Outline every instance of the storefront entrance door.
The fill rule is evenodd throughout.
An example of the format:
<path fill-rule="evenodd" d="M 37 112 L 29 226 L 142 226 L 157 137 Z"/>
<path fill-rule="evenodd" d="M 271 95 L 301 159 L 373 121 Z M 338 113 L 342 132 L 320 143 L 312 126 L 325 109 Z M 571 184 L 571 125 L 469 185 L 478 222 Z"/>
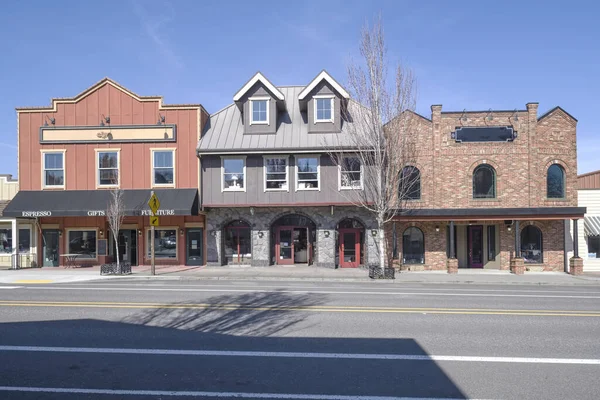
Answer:
<path fill-rule="evenodd" d="M 59 230 L 42 230 L 43 252 L 42 251 L 43 262 L 43 266 L 58 267 L 59 263 Z"/>
<path fill-rule="evenodd" d="M 339 229 L 339 256 L 340 267 L 358 267 L 360 263 L 360 231 L 357 229 Z"/>
<path fill-rule="evenodd" d="M 470 268 L 483 268 L 483 226 L 478 225 L 476 226 L 468 226 L 468 262 Z"/>
<path fill-rule="evenodd" d="M 133 267 L 137 265 L 137 239 L 136 230 L 119 230 L 119 261 L 124 262 L 130 263 Z"/>
<path fill-rule="evenodd" d="M 294 264 L 294 244 L 293 240 L 294 228 L 292 227 L 279 227 L 277 230 L 276 244 L 277 264 L 282 265 L 290 265 Z"/>
<path fill-rule="evenodd" d="M 199 229 L 188 229 L 186 235 L 187 239 L 186 254 L 186 265 L 203 265 L 203 230 L 198 228 Z"/>

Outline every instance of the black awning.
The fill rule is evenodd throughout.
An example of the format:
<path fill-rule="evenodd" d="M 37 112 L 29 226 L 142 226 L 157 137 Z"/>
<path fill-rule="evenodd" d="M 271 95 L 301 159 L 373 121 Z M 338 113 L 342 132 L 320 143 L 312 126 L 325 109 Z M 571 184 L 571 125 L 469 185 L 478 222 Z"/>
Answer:
<path fill-rule="evenodd" d="M 395 218 L 404 220 L 417 219 L 454 219 L 461 218 L 463 219 L 474 218 L 507 219 L 531 219 L 535 218 L 558 219 L 583 218 L 586 211 L 586 207 L 539 207 L 537 208 L 483 208 L 455 209 L 451 208 L 439 209 L 413 209 L 398 211 Z"/>
<path fill-rule="evenodd" d="M 4 209 L 3 215 L 7 217 L 53 217 L 76 216 L 105 216 L 106 210 L 110 201 L 110 190 L 67 190 L 65 191 L 20 191 Z M 197 189 L 155 189 L 154 191 L 161 204 L 157 214 L 161 216 L 176 215 L 198 215 L 198 196 Z M 124 190 L 125 215 L 130 216 L 150 216 L 151 212 L 147 203 L 151 194 L 151 190 Z"/>

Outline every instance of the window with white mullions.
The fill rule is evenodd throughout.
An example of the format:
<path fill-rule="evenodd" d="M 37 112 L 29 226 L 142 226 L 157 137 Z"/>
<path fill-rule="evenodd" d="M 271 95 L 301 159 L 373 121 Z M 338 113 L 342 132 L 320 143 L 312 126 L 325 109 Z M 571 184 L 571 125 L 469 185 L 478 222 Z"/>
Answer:
<path fill-rule="evenodd" d="M 223 190 L 238 190 L 243 191 L 245 182 L 245 159 L 241 158 L 224 158 L 222 162 L 223 162 Z"/>
<path fill-rule="evenodd" d="M 362 187 L 362 167 L 360 159 L 357 157 L 344 157 L 340 165 L 340 187 L 343 189 L 354 189 Z"/>
<path fill-rule="evenodd" d="M 172 185 L 174 182 L 174 155 L 172 150 L 167 151 L 154 151 L 153 156 L 153 168 L 154 172 L 153 176 L 154 184 L 157 185 Z"/>
<path fill-rule="evenodd" d="M 119 184 L 119 177 L 118 152 L 98 152 L 98 181 L 100 186 L 115 186 Z"/>
<path fill-rule="evenodd" d="M 64 186 L 64 153 L 56 153 L 44 153 L 44 186 Z"/>
<path fill-rule="evenodd" d="M 333 98 L 315 98 L 315 122 L 333 122 Z"/>
<path fill-rule="evenodd" d="M 287 158 L 279 157 L 275 157 L 271 158 L 265 158 L 265 190 L 288 190 L 288 171 Z"/>
<path fill-rule="evenodd" d="M 302 157 L 297 159 L 297 174 L 296 178 L 298 190 L 315 189 L 319 189 L 319 159 L 316 157 Z"/>
<path fill-rule="evenodd" d="M 254 124 L 257 123 L 268 124 L 268 99 L 256 99 L 254 100 L 250 100 L 251 104 L 251 111 L 252 117 L 250 122 Z"/>

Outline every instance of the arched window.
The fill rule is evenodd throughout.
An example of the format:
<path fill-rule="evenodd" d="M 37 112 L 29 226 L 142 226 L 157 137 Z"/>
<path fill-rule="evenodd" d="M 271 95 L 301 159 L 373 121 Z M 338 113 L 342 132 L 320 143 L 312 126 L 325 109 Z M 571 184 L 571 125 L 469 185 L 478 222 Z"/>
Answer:
<path fill-rule="evenodd" d="M 245 221 L 237 220 L 228 224 L 224 229 L 224 254 L 226 264 L 249 264 L 252 257 L 251 244 L 251 230 L 249 225 Z"/>
<path fill-rule="evenodd" d="M 496 175 L 495 171 L 493 167 L 487 164 L 482 164 L 475 169 L 473 173 L 473 198 L 496 198 Z"/>
<path fill-rule="evenodd" d="M 404 231 L 403 236 L 403 264 L 424 264 L 424 257 L 425 253 L 424 248 L 424 237 L 423 233 L 419 228 L 415 227 L 409 227 Z"/>
<path fill-rule="evenodd" d="M 558 164 L 553 164 L 548 168 L 547 175 L 547 198 L 565 198 L 565 173 L 563 168 Z"/>
<path fill-rule="evenodd" d="M 540 229 L 532 224 L 524 228 L 521 232 L 521 253 L 525 263 L 543 263 L 543 248 L 542 233 Z"/>
<path fill-rule="evenodd" d="M 419 200 L 421 197 L 421 186 L 420 173 L 419 169 L 413 166 L 407 166 L 402 169 L 400 174 L 399 189 L 399 196 L 401 200 Z"/>

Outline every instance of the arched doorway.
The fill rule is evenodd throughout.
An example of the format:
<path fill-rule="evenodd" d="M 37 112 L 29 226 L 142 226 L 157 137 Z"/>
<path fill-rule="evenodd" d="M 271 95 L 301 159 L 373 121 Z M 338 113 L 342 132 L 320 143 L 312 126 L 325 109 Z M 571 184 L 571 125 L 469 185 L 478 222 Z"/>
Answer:
<path fill-rule="evenodd" d="M 226 225 L 223 229 L 223 244 L 224 264 L 228 265 L 249 264 L 252 258 L 251 243 L 251 229 L 249 224 L 242 220 L 235 220 Z"/>
<path fill-rule="evenodd" d="M 271 225 L 271 251 L 273 264 L 284 265 L 305 264 L 309 265 L 313 263 L 316 238 L 316 224 L 309 218 L 305 216 L 297 214 L 289 214 L 279 218 Z"/>
<path fill-rule="evenodd" d="M 364 257 L 365 229 L 363 224 L 358 220 L 350 218 L 341 220 L 337 227 L 338 234 L 337 237 L 336 262 L 338 266 L 343 268 L 348 267 L 357 267 L 360 265 L 364 265 Z"/>

